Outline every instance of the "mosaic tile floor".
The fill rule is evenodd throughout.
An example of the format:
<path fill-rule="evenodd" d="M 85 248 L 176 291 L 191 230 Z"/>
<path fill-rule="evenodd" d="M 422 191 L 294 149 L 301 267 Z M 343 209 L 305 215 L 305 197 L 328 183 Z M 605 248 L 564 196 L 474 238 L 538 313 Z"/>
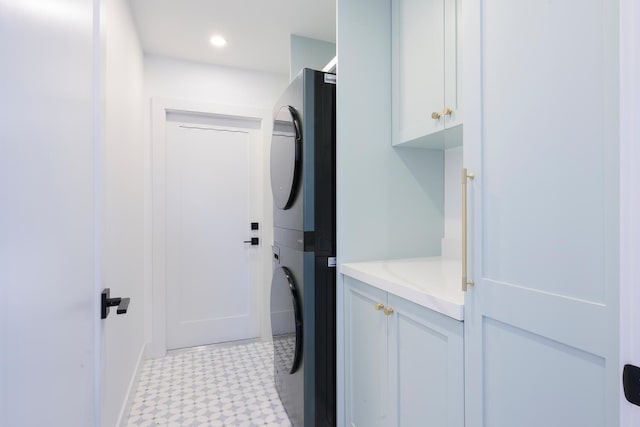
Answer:
<path fill-rule="evenodd" d="M 271 343 L 254 342 L 234 345 L 209 346 L 170 354 L 163 358 L 146 360 L 143 366 L 127 425 L 131 427 L 154 426 L 180 427 L 185 426 L 252 426 L 287 427 L 291 425 L 279 399 L 273 383 L 273 348 Z"/>

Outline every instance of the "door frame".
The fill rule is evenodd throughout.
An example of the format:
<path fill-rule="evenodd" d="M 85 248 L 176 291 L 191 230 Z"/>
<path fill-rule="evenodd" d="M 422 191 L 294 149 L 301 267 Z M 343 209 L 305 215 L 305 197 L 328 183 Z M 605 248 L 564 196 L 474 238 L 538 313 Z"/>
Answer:
<path fill-rule="evenodd" d="M 249 107 L 211 104 L 194 101 L 160 98 L 151 98 L 151 116 L 148 161 L 150 162 L 146 175 L 149 180 L 147 187 L 146 218 L 152 226 L 147 228 L 147 244 L 149 250 L 145 262 L 150 283 L 145 284 L 147 295 L 146 320 L 149 344 L 147 350 L 147 357 L 162 357 L 167 353 L 166 321 L 166 234 L 165 230 L 166 216 L 165 206 L 166 166 L 166 126 L 168 113 L 202 114 L 228 117 L 238 119 L 248 119 L 260 122 L 260 149 L 258 153 L 258 170 L 256 174 L 261 184 L 258 190 L 257 206 L 260 218 L 262 243 L 258 251 L 258 280 L 262 282 L 259 298 L 260 302 L 261 338 L 266 339 L 269 333 L 268 323 L 265 316 L 269 313 L 267 299 L 271 266 L 269 253 L 272 240 L 272 199 L 264 196 L 270 194 L 268 161 L 272 126 L 272 114 L 271 110 Z"/>
<path fill-rule="evenodd" d="M 620 0 L 620 7 L 620 338 L 620 379 L 625 364 L 630 363 L 640 365 L 640 318 L 640 289 L 637 284 L 640 279 L 640 266 L 636 260 L 640 253 L 640 186 L 640 166 L 640 150 L 638 146 L 640 139 L 640 86 L 637 82 L 637 76 L 640 71 L 640 31 L 637 24 L 640 20 L 640 8 L 635 0 Z M 624 396 L 622 385 L 620 383 L 620 425 L 630 427 L 640 424 L 640 408 L 629 403 Z"/>

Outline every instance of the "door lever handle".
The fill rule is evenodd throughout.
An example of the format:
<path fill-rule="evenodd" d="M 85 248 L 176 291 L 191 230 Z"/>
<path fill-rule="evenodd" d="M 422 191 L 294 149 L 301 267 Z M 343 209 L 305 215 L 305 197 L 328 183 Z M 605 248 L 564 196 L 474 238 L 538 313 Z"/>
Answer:
<path fill-rule="evenodd" d="M 257 237 L 253 237 L 249 240 L 246 240 L 242 242 L 244 243 L 248 243 L 252 245 L 252 246 L 257 245 L 259 245 L 259 238 Z"/>
<path fill-rule="evenodd" d="M 118 297 L 114 298 L 110 298 L 110 288 L 106 288 L 102 291 L 101 298 L 101 319 L 106 319 L 110 311 L 110 307 L 117 306 L 117 314 L 123 314 L 127 313 L 128 308 L 130 301 L 129 297 L 124 298 Z"/>

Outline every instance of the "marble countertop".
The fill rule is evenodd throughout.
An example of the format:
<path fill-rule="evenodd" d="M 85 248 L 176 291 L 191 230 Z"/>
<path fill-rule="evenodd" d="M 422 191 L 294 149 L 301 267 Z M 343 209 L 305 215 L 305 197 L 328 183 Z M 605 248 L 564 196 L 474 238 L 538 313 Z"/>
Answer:
<path fill-rule="evenodd" d="M 435 311 L 461 321 L 464 319 L 464 293 L 461 289 L 461 261 L 456 259 L 450 259 L 439 257 L 430 257 L 426 258 L 416 258 L 340 264 L 341 273 Z"/>

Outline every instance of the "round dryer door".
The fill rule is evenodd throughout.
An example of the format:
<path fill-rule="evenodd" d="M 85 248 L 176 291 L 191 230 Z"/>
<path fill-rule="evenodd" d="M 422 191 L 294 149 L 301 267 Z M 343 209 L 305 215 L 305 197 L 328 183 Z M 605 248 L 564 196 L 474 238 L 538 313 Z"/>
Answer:
<path fill-rule="evenodd" d="M 300 123 L 294 108 L 290 106 L 284 106 L 279 111 L 274 120 L 270 157 L 270 169 L 272 193 L 275 207 L 285 210 L 291 207 L 295 199 L 300 177 L 301 161 L 301 136 Z"/>
<path fill-rule="evenodd" d="M 271 288 L 271 324 L 273 340 L 275 365 L 278 372 L 293 374 L 297 369 L 301 358 L 302 344 L 302 321 L 297 289 L 291 272 L 285 267 L 278 267 L 274 273 Z"/>

